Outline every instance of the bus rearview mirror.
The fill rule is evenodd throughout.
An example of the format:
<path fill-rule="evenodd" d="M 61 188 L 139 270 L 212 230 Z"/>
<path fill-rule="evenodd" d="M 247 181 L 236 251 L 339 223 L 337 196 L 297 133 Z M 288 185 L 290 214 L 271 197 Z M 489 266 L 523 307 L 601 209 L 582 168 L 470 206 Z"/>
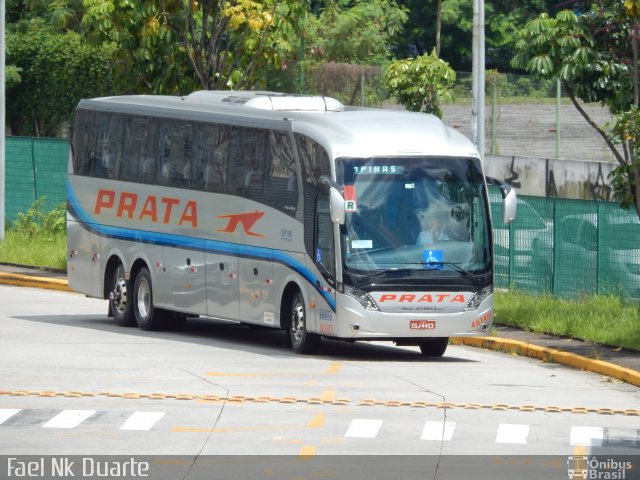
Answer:
<path fill-rule="evenodd" d="M 345 224 L 345 201 L 343 197 L 340 193 L 335 187 L 330 187 L 330 209 L 331 221 L 336 224 L 341 225 Z"/>
<path fill-rule="evenodd" d="M 506 195 L 503 199 L 503 223 L 507 224 L 513 222 L 516 218 L 517 199 L 516 195 L 515 190 L 511 189 Z"/>

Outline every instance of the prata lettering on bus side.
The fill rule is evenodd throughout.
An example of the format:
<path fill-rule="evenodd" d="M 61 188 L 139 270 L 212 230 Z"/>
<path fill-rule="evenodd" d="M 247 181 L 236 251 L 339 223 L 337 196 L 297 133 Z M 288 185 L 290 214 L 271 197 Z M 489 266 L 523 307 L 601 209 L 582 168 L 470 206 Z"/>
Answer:
<path fill-rule="evenodd" d="M 177 222 L 179 226 L 186 224 L 194 228 L 198 228 L 197 207 L 197 202 L 193 200 L 183 201 L 177 198 L 167 197 L 157 197 L 153 195 L 147 195 L 143 202 L 139 202 L 140 197 L 134 192 L 118 192 L 106 189 L 99 189 L 95 199 L 94 214 L 100 215 L 103 210 L 116 210 L 116 217 L 132 220 L 149 220 L 154 223 L 158 223 L 159 219 L 164 224 L 175 222 L 177 217 L 174 213 L 181 212 Z M 142 208 L 138 212 L 138 207 L 142 204 Z"/>

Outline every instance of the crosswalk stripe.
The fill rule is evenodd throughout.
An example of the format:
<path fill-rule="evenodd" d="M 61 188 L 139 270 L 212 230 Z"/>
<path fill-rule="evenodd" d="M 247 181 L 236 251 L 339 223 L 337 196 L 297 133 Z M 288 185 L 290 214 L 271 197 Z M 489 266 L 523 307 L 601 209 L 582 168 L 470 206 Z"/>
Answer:
<path fill-rule="evenodd" d="M 495 442 L 496 443 L 519 444 L 527 444 L 527 438 L 529 433 L 530 427 L 529 425 L 517 424 L 499 424 Z"/>
<path fill-rule="evenodd" d="M 346 437 L 359 438 L 375 438 L 377 435 L 382 425 L 383 420 L 371 419 L 353 419 L 350 424 L 344 436 Z"/>
<path fill-rule="evenodd" d="M 44 424 L 42 428 L 62 428 L 71 429 L 76 427 L 97 412 L 93 410 L 64 410 Z"/>
<path fill-rule="evenodd" d="M 0 409 L 0 424 L 4 423 L 7 420 L 14 415 L 21 411 L 21 409 Z"/>
<path fill-rule="evenodd" d="M 121 430 L 150 430 L 165 414 L 165 412 L 135 412 L 118 428 Z"/>
<path fill-rule="evenodd" d="M 571 428 L 570 439 L 570 445 L 583 446 L 595 446 L 599 447 L 603 445 L 604 433 L 604 429 L 601 427 L 575 426 Z"/>
<path fill-rule="evenodd" d="M 456 426 L 456 422 L 426 421 L 420 439 L 422 440 L 445 441 L 451 441 Z"/>

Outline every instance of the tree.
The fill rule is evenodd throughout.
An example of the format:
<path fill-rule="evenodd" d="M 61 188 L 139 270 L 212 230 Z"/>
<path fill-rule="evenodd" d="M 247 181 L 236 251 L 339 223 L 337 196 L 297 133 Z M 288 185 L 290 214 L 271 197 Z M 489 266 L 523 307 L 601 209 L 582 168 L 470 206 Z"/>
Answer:
<path fill-rule="evenodd" d="M 123 85 L 136 92 L 161 93 L 186 93 L 198 88 L 209 89 L 249 88 L 265 83 L 267 71 L 281 67 L 283 53 L 292 49 L 288 35 L 295 31 L 294 23 L 303 10 L 304 5 L 292 0 L 267 0 L 260 2 L 249 0 L 216 0 L 199 2 L 192 0 L 85 0 L 86 13 L 83 22 L 95 41 L 114 44 L 116 53 L 116 67 Z"/>
<path fill-rule="evenodd" d="M 441 117 L 440 102 L 445 99 L 452 99 L 452 93 L 450 89 L 455 81 L 456 76 L 455 72 L 448 63 L 438 58 L 434 50 L 431 54 L 392 62 L 387 68 L 383 80 L 384 84 L 391 94 L 410 111 L 420 111 L 434 114 Z"/>
<path fill-rule="evenodd" d="M 310 12 L 305 16 L 300 29 L 300 49 L 297 56 L 294 50 L 290 63 L 296 62 L 298 75 L 296 85 L 289 84 L 288 89 L 294 88 L 301 92 L 309 92 L 333 96 L 349 104 L 355 103 L 359 93 L 364 96 L 364 104 L 375 105 L 381 103 L 386 94 L 379 81 L 381 66 L 391 60 L 393 42 L 407 20 L 408 12 L 402 7 L 398 6 L 395 0 L 329 0 L 313 4 Z"/>
<path fill-rule="evenodd" d="M 8 32 L 6 41 L 8 70 L 7 95 L 7 119 L 15 135 L 58 136 L 63 125 L 69 122 L 79 99 L 98 96 L 111 92 L 110 59 L 112 52 L 107 48 L 89 46 L 83 43 L 80 36 L 74 32 L 58 33 L 52 28 L 39 22 L 31 22 L 26 30 Z"/>
<path fill-rule="evenodd" d="M 404 30 L 398 37 L 397 55 L 401 57 L 408 55 L 415 56 L 436 49 L 438 56 L 446 60 L 458 71 L 470 71 L 472 59 L 472 2 L 468 0 L 399 0 L 411 13 Z M 526 2 L 519 0 L 485 0 L 486 43 L 487 49 L 486 56 L 487 66 L 508 72 L 511 68 L 509 63 L 513 55 L 513 40 L 521 28 L 541 11 L 551 11 L 558 2 L 554 0 L 530 0 Z M 438 35 L 438 30 L 442 31 L 444 35 Z"/>
<path fill-rule="evenodd" d="M 633 205 L 640 216 L 640 153 L 637 135 L 640 130 L 640 117 L 637 113 L 638 106 L 637 39 L 633 33 L 640 10 L 629 9 L 631 4 L 640 4 L 639 0 L 627 0 L 623 2 L 612 0 L 601 0 L 579 16 L 575 12 L 566 10 L 559 12 L 554 18 L 545 13 L 528 23 L 522 32 L 516 46 L 516 52 L 512 65 L 544 78 L 559 78 L 567 95 L 584 118 L 602 137 L 619 164 L 612 174 L 612 186 L 616 197 L 625 208 Z M 606 106 L 615 117 L 615 124 L 609 132 L 594 122 L 578 102 L 598 102 Z"/>
<path fill-rule="evenodd" d="M 323 61 L 379 65 L 391 58 L 391 43 L 401 30 L 408 17 L 408 12 L 393 0 L 358 0 L 354 2 L 338 1 L 329 1 L 316 18 L 312 16 L 305 35 L 306 43 L 313 58 Z"/>

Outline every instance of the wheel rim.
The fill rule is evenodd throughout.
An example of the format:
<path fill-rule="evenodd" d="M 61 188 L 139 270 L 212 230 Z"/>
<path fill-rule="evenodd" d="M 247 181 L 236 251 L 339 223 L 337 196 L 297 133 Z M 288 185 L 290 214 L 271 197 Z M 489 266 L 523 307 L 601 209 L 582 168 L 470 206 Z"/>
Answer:
<path fill-rule="evenodd" d="M 138 285 L 137 298 L 137 306 L 138 312 L 140 317 L 144 319 L 148 318 L 151 306 L 151 294 L 150 290 L 149 285 L 146 279 L 142 279 Z"/>
<path fill-rule="evenodd" d="M 115 280 L 113 289 L 112 298 L 113 308 L 120 314 L 124 314 L 126 310 L 127 298 L 127 288 L 126 281 L 124 278 L 124 276 L 118 273 Z"/>
<path fill-rule="evenodd" d="M 305 321 L 304 314 L 304 310 L 303 306 L 298 299 L 296 299 L 293 306 L 292 310 L 291 327 L 291 332 L 294 343 L 299 344 L 301 343 L 304 337 Z"/>

